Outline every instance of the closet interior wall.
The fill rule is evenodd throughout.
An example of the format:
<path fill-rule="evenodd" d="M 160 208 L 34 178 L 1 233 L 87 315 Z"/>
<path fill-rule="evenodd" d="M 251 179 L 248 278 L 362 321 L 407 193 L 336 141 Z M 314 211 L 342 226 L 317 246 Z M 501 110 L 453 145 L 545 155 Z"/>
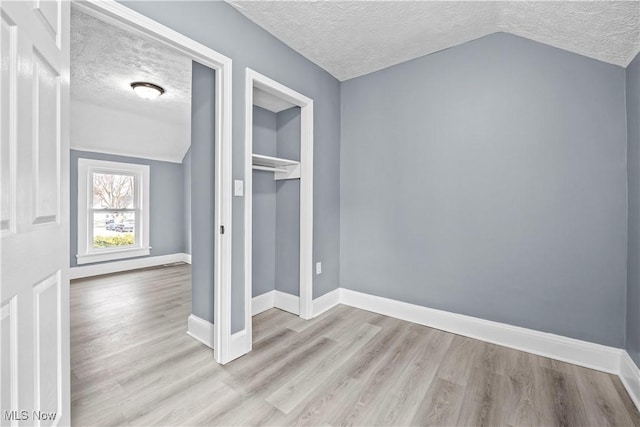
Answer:
<path fill-rule="evenodd" d="M 252 298 L 275 290 L 298 297 L 300 284 L 300 183 L 299 179 L 274 180 L 274 172 L 253 170 L 253 198 L 252 211 L 253 231 L 252 254 Z M 300 157 L 300 107 L 295 107 L 275 113 L 254 105 L 253 110 L 253 153 L 299 161 Z"/>

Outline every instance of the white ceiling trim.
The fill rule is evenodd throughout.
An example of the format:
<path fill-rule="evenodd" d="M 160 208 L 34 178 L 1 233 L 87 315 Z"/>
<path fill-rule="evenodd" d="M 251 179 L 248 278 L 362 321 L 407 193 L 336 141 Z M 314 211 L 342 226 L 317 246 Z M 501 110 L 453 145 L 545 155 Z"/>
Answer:
<path fill-rule="evenodd" d="M 497 32 L 507 32 L 615 65 L 626 67 L 640 50 L 640 1 L 385 1 L 284 1 L 228 0 L 233 7 L 270 33 L 342 81 L 369 73 Z"/>

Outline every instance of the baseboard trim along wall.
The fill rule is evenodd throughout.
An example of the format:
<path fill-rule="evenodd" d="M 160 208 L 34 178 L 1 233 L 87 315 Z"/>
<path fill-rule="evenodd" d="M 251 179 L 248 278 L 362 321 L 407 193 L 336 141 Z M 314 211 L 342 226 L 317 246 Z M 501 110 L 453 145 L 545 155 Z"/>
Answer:
<path fill-rule="evenodd" d="M 265 293 L 258 296 L 252 298 L 252 316 L 254 316 L 275 307 L 274 302 L 274 295 L 275 291 L 270 291 Z"/>
<path fill-rule="evenodd" d="M 214 348 L 214 324 L 195 315 L 191 314 L 188 318 L 188 327 L 187 334 L 198 341 L 212 349 Z"/>
<path fill-rule="evenodd" d="M 362 293 L 343 288 L 339 288 L 313 300 L 313 317 L 317 316 L 338 305 L 342 304 L 468 337 L 597 370 L 618 375 L 634 403 L 640 409 L 640 370 L 625 350 L 552 334 L 416 305 Z M 278 291 L 270 291 L 252 299 L 252 316 L 275 307 L 298 315 L 298 297 Z M 213 324 L 192 314 L 188 320 L 188 334 L 213 349 Z M 231 336 L 231 353 L 237 357 L 245 353 L 246 331 L 242 330 Z"/>
<path fill-rule="evenodd" d="M 70 280 L 126 271 L 159 266 L 181 262 L 191 263 L 191 255 L 183 253 L 175 253 L 166 255 L 145 257 L 119 261 L 98 264 L 86 265 L 70 268 Z"/>
<path fill-rule="evenodd" d="M 323 295 L 313 300 L 313 317 L 316 317 L 332 308 L 337 305 L 341 302 L 341 293 L 342 289 L 338 288 Z"/>
<path fill-rule="evenodd" d="M 619 376 L 622 382 L 636 406 L 640 411 L 640 369 L 633 361 L 627 351 L 623 350 L 621 355 L 620 370 Z"/>
<path fill-rule="evenodd" d="M 252 298 L 252 316 L 259 314 L 272 308 L 277 308 L 299 315 L 299 297 L 279 291 L 270 291 Z M 313 317 L 316 317 L 340 303 L 340 293 L 341 289 L 335 289 L 313 300 Z"/>
<path fill-rule="evenodd" d="M 346 305 L 366 310 L 461 335 L 574 364 L 611 373 L 618 373 L 620 364 L 620 349 L 615 348 L 543 332 L 430 308 L 366 294 L 341 288 L 341 302 Z"/>
<path fill-rule="evenodd" d="M 278 308 L 296 315 L 299 315 L 300 311 L 299 306 L 299 297 L 279 291 L 273 290 L 252 298 L 252 316 L 256 315 L 272 308 Z"/>
<path fill-rule="evenodd" d="M 468 337 L 597 370 L 618 375 L 638 409 L 640 410 L 640 370 L 625 350 L 529 329 L 430 308 L 366 294 L 343 288 L 339 288 L 314 300 L 314 317 L 337 305 L 342 304 Z"/>
<path fill-rule="evenodd" d="M 291 313 L 296 315 L 300 315 L 300 297 L 296 296 L 279 291 L 274 291 L 274 307 Z"/>

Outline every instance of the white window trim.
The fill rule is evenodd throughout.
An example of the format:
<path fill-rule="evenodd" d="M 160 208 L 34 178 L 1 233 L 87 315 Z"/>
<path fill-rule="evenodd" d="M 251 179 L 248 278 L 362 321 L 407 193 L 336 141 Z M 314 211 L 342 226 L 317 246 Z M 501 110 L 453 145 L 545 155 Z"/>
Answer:
<path fill-rule="evenodd" d="M 149 195 L 150 167 L 145 165 L 80 158 L 78 162 L 78 213 L 77 218 L 78 248 L 77 261 L 79 265 L 84 264 L 150 255 L 149 236 L 149 214 L 150 210 Z M 137 245 L 116 249 L 94 249 L 89 239 L 91 235 L 88 215 L 89 203 L 93 196 L 92 173 L 101 171 L 112 172 L 121 172 L 125 174 L 131 174 L 136 176 L 136 195 L 140 213 L 139 218 L 136 217 L 135 232 L 139 237 Z"/>

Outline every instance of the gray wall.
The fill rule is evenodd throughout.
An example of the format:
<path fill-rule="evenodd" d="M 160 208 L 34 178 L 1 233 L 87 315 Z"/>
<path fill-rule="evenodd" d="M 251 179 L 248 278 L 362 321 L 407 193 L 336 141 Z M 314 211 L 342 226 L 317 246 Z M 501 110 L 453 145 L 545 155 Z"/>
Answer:
<path fill-rule="evenodd" d="M 252 286 L 252 295 L 256 296 L 272 290 L 276 290 L 298 296 L 299 292 L 299 224 L 300 203 L 299 190 L 300 181 L 296 179 L 275 181 L 273 173 L 269 172 L 253 170 L 253 207 Z M 254 107 L 253 139 L 254 153 L 299 160 L 300 146 L 300 109 L 295 107 L 276 114 L 258 107 Z"/>
<path fill-rule="evenodd" d="M 626 71 L 627 131 L 628 144 L 627 149 L 628 197 L 628 251 L 627 266 L 628 270 L 627 283 L 627 289 L 626 348 L 636 364 L 640 367 L 640 53 L 628 67 Z"/>
<path fill-rule="evenodd" d="M 75 150 L 71 150 L 70 183 L 71 200 L 70 227 L 70 267 L 77 267 L 77 229 L 78 159 L 83 158 L 128 163 L 150 165 L 150 181 L 149 185 L 150 197 L 150 236 L 151 256 L 157 256 L 184 252 L 184 241 L 185 241 L 183 224 L 185 219 L 185 215 L 182 203 L 183 195 L 183 166 L 179 163 L 175 163 L 123 156 Z"/>
<path fill-rule="evenodd" d="M 191 207 L 192 237 L 192 314 L 213 323 L 214 317 L 214 291 L 213 287 L 214 279 L 214 239 L 215 227 L 214 222 L 215 194 L 214 153 L 215 129 L 214 125 L 215 105 L 215 71 L 207 67 L 194 62 L 192 66 L 191 171 Z"/>
<path fill-rule="evenodd" d="M 160 8 L 157 2 L 126 2 L 125 5 L 233 59 L 233 179 L 244 179 L 244 98 L 245 68 L 249 67 L 313 99 L 314 103 L 314 237 L 313 260 L 323 262 L 323 274 L 313 277 L 313 294 L 316 298 L 339 286 L 339 261 L 340 253 L 339 240 L 340 172 L 340 86 L 338 81 L 329 74 L 269 34 L 223 2 L 189 2 L 185 1 L 163 2 Z M 244 198 L 233 197 L 232 333 L 244 328 Z M 193 226 L 196 231 L 195 218 Z"/>
<path fill-rule="evenodd" d="M 276 183 L 273 173 L 265 171 L 253 170 L 253 206 L 252 219 L 253 223 L 252 232 L 252 296 L 257 296 L 275 290 L 276 275 L 275 270 L 276 246 Z M 277 140 L 276 113 L 254 106 L 253 111 L 253 153 L 271 156 L 277 156 L 276 146 Z"/>
<path fill-rule="evenodd" d="M 184 210 L 185 214 L 184 227 L 184 252 L 188 254 L 192 254 L 192 244 L 191 237 L 192 233 L 191 226 L 191 176 L 192 172 L 191 163 L 191 148 L 189 148 L 182 161 L 183 171 Z"/>
<path fill-rule="evenodd" d="M 300 180 L 277 180 L 276 189 L 277 212 L 276 219 L 276 290 L 290 294 L 299 296 L 300 282 L 300 197 Z M 300 160 L 300 107 L 294 107 L 277 113 L 277 155 L 282 158 L 294 160 Z"/>
<path fill-rule="evenodd" d="M 342 83 L 341 178 L 341 286 L 402 301 L 618 347 L 625 343 L 626 250 L 626 190 L 625 73 L 624 69 L 501 32 L 378 72 Z"/>

